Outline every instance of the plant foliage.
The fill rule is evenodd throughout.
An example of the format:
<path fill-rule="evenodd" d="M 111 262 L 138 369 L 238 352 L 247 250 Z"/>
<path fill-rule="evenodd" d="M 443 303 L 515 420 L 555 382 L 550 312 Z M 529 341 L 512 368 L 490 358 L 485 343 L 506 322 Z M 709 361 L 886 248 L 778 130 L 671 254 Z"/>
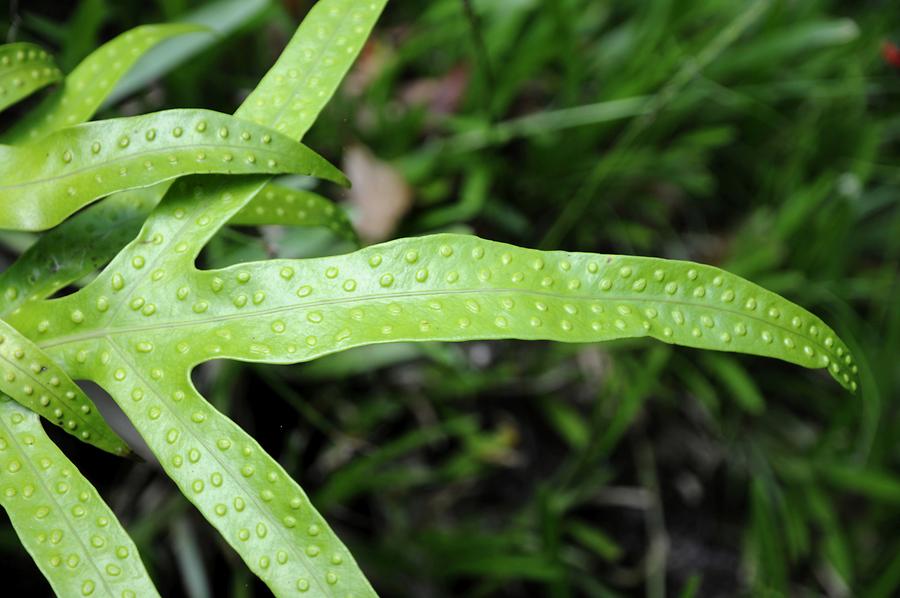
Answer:
<path fill-rule="evenodd" d="M 194 367 L 216 358 L 287 365 L 353 347 L 386 342 L 515 338 L 587 343 L 645 336 L 688 347 L 755 354 L 828 371 L 845 389 L 858 390 L 858 369 L 845 345 L 823 320 L 774 293 L 718 268 L 684 261 L 525 249 L 468 236 L 446 234 L 394 241 L 335 257 L 242 263 L 222 269 L 200 270 L 195 262 L 206 244 L 224 225 L 278 223 L 325 227 L 354 240 L 347 217 L 321 196 L 271 184 L 271 173 L 300 173 L 342 183 L 344 176 L 300 143 L 358 55 L 387 0 L 320 0 L 310 12 L 278 61 L 233 116 L 198 110 L 178 110 L 85 124 L 139 55 L 164 38 L 196 30 L 196 26 L 152 25 L 120 36 L 86 59 L 61 85 L 5 136 L 15 144 L 0 151 L 2 228 L 37 230 L 55 226 L 1 276 L 4 392 L 24 406 L 0 402 L 2 500 L 22 541 L 58 593 L 146 596 L 156 593 L 131 541 L 96 492 L 42 431 L 34 411 L 78 437 L 108 451 L 124 453 L 126 448 L 71 379 L 95 381 L 115 399 L 181 492 L 276 595 L 362 596 L 375 594 L 353 557 L 288 473 L 255 440 L 199 394 L 190 377 Z M 80 290 L 61 298 L 47 298 L 110 262 Z M 580 535 L 596 544 L 604 543 L 587 530 Z M 77 209 L 102 200 L 66 221 Z"/>

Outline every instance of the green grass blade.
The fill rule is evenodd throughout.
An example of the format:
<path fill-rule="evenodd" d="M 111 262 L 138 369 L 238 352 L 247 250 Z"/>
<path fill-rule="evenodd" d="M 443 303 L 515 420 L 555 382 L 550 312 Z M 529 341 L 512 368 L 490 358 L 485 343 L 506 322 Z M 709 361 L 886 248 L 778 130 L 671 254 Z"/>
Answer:
<path fill-rule="evenodd" d="M 55 64 L 52 57 L 43 49 L 35 44 L 20 42 L 0 46 L 0 110 L 3 110 L 47 86 L 60 80 L 62 74 Z"/>
<path fill-rule="evenodd" d="M 170 110 L 151 114 L 82 124 L 56 131 L 40 141 L 25 146 L 0 148 L 0 174 L 3 209 L 0 213 L 0 228 L 38 230 L 54 226 L 86 204 L 115 192 L 148 186 L 188 174 L 215 173 L 240 174 L 289 172 L 317 176 L 341 183 L 346 180 L 338 171 L 315 153 L 287 137 L 251 123 L 240 121 L 234 117 L 206 110 Z"/>
<path fill-rule="evenodd" d="M 557 247 L 561 239 L 581 217 L 589 203 L 607 177 L 621 167 L 621 159 L 654 121 L 653 115 L 669 105 L 683 93 L 688 84 L 725 53 L 726 49 L 733 45 L 747 29 L 753 25 L 770 7 L 769 0 L 756 0 L 755 2 L 743 3 L 743 8 L 728 25 L 721 29 L 702 49 L 695 57 L 679 62 L 680 66 L 660 89 L 649 99 L 641 117 L 630 122 L 618 139 L 614 150 L 599 163 L 588 176 L 576 195 L 568 201 L 553 225 L 544 236 L 542 247 Z"/>
<path fill-rule="evenodd" d="M 893 554 L 888 563 L 876 579 L 860 595 L 869 598 L 889 598 L 896 595 L 900 589 L 900 550 L 888 551 L 888 555 Z"/>
<path fill-rule="evenodd" d="M 824 462 L 817 464 L 817 469 L 823 478 L 827 480 L 829 484 L 841 490 L 861 495 L 873 501 L 883 502 L 889 504 L 900 505 L 900 480 L 895 474 L 868 468 L 857 467 L 835 462 Z"/>
<path fill-rule="evenodd" d="M 703 362 L 710 371 L 720 380 L 722 385 L 728 392 L 739 407 L 751 414 L 761 414 L 765 409 L 765 401 L 752 376 L 735 360 L 728 356 L 713 354 L 703 355 Z"/>
<path fill-rule="evenodd" d="M 731 74 L 745 72 L 763 64 L 770 64 L 774 61 L 788 61 L 805 52 L 810 53 L 849 43 L 858 38 L 860 34 L 859 25 L 850 18 L 806 22 L 800 25 L 770 33 L 742 46 L 737 47 L 711 68 L 712 74 L 727 73 Z"/>
<path fill-rule="evenodd" d="M 103 104 L 107 105 L 117 102 L 144 87 L 149 83 L 158 79 L 192 57 L 202 53 L 213 45 L 222 42 L 227 36 L 250 23 L 271 5 L 271 0 L 221 0 L 200 7 L 195 11 L 178 18 L 181 23 L 198 25 L 205 33 L 189 35 L 167 40 L 147 52 L 141 59 L 118 83 Z"/>
<path fill-rule="evenodd" d="M 51 585 L 55 593 L 61 596 L 95 595 L 122 597 L 159 596 L 144 567 L 134 543 L 94 488 L 45 434 L 37 415 L 0 396 L 0 465 L 3 475 L 0 503 L 7 511 L 19 538 Z"/>
<path fill-rule="evenodd" d="M 122 456 L 130 452 L 128 446 L 108 425 L 93 403 L 65 372 L 32 343 L 4 321 L 0 319 L 0 391 L 81 440 L 111 453 Z"/>
<path fill-rule="evenodd" d="M 543 111 L 497 123 L 489 127 L 477 128 L 456 135 L 436 144 L 440 148 L 453 152 L 464 153 L 473 152 L 494 145 L 501 145 L 516 139 L 537 136 L 573 128 L 630 118 L 648 114 L 650 97 L 640 96 L 594 103 L 555 110 Z"/>
<path fill-rule="evenodd" d="M 204 30 L 200 26 L 188 24 L 143 25 L 122 34 L 99 48 L 81 62 L 65 79 L 61 87 L 43 101 L 31 112 L 21 119 L 0 137 L 0 142 L 11 145 L 39 139 L 55 131 L 90 119 L 119 80 L 147 50 L 164 40 L 179 35 Z"/>
<path fill-rule="evenodd" d="M 358 237 L 345 211 L 330 200 L 310 191 L 293 189 L 270 183 L 256 195 L 253 200 L 229 220 L 229 224 L 251 226 L 274 224 L 303 227 L 323 227 L 352 242 L 358 242 Z"/>
<path fill-rule="evenodd" d="M 65 32 L 60 41 L 62 46 L 57 59 L 60 66 L 67 71 L 72 70 L 78 63 L 100 44 L 100 37 L 101 30 L 113 16 L 107 5 L 107 0 L 84 0 L 76 6 L 65 24 Z"/>

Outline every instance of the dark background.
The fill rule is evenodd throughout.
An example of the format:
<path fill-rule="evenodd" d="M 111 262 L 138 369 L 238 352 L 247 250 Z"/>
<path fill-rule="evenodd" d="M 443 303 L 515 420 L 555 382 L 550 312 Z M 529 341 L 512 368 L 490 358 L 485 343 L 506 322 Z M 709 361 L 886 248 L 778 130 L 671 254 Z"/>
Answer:
<path fill-rule="evenodd" d="M 453 229 L 531 247 L 662 256 L 717 264 L 776 291 L 820 315 L 852 346 L 860 365 L 861 393 L 850 397 L 821 370 L 811 371 L 761 358 L 692 351 L 643 340 L 592 345 L 509 342 L 378 346 L 288 368 L 216 362 L 194 373 L 199 388 L 261 442 L 306 489 L 384 596 L 533 596 L 692 595 L 891 596 L 900 592 L 900 430 L 898 426 L 900 325 L 900 67 L 884 44 L 900 41 L 900 9 L 896 2 L 827 1 L 637 0 L 393 0 L 353 73 L 305 141 L 348 171 L 357 189 L 342 197 L 368 241 Z M 161 592 L 167 596 L 264 596 L 269 594 L 153 463 L 135 464 L 110 458 L 49 430 L 98 488 L 132 533 Z M 225 0 L 205 14 L 235 26 L 184 64 L 120 97 L 98 116 L 129 114 L 171 107 L 205 107 L 231 113 L 271 65 L 311 3 L 301 1 Z M 34 40 L 55 52 L 66 71 L 102 42 L 137 24 L 181 20 L 209 2 L 177 0 L 12 1 L 2 16 L 9 41 Z M 203 258 L 212 265 L 271 256 L 316 256 L 353 249 L 324 231 L 269 228 L 224 230 Z M 0 527 L 4 595 L 47 595 L 49 588 L 7 524 Z M 28 239 L 2 237 L 6 260 Z"/>

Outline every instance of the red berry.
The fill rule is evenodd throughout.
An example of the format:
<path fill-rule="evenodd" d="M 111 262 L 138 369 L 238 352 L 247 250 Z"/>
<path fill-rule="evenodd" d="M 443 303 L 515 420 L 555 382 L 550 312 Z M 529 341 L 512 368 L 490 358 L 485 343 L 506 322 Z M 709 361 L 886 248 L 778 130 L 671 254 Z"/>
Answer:
<path fill-rule="evenodd" d="M 889 41 L 884 41 L 882 45 L 882 55 L 884 60 L 887 64 L 896 68 L 900 69 L 900 47 Z"/>

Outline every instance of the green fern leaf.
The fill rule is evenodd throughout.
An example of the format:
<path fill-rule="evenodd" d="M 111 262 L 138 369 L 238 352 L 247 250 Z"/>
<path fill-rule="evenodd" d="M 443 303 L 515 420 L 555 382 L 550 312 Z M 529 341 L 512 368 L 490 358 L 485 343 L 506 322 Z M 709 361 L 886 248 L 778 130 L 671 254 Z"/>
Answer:
<path fill-rule="evenodd" d="M 0 469 L 3 473 L 0 485 L 0 503 L 6 509 L 22 543 L 59 596 L 85 596 L 100 595 L 120 598 L 152 597 L 158 594 L 144 567 L 134 543 L 94 488 L 45 434 L 37 415 L 4 397 L 0 397 Z"/>
<path fill-rule="evenodd" d="M 28 340 L 5 322 L 0 319 L 0 391 L 83 441 L 119 456 L 129 454 L 129 448 L 107 424 L 92 402 L 68 376 L 65 371 L 53 362 Z"/>
<path fill-rule="evenodd" d="M 321 595 L 372 594 L 371 589 L 348 552 L 294 481 L 253 439 L 204 400 L 191 385 L 190 372 L 194 364 L 188 345 L 180 345 L 173 354 L 161 350 L 159 337 L 136 330 L 134 335 L 120 336 L 111 331 L 119 322 L 150 326 L 185 306 L 196 317 L 208 312 L 210 304 L 203 291 L 189 286 L 196 227 L 203 229 L 207 220 L 194 211 L 189 179 L 176 182 L 168 198 L 155 212 L 151 222 L 164 212 L 172 217 L 173 228 L 162 235 L 160 227 L 147 228 L 96 280 L 77 293 L 49 302 L 30 302 L 7 320 L 22 331 L 38 332 L 37 340 L 74 377 L 96 381 L 115 398 L 159 459 L 168 474 L 254 570 L 279 595 L 296 592 L 298 588 L 316 588 Z M 105 302 L 116 307 L 100 313 L 92 303 L 87 321 L 68 320 L 78 328 L 67 327 L 58 317 L 37 329 L 26 324 L 50 306 L 56 315 L 71 314 L 74 305 L 94 301 Z M 267 290 L 239 274 L 237 279 L 246 291 L 231 298 L 232 307 L 263 305 Z M 240 187 L 226 177 L 218 177 L 219 198 L 236 197 L 260 186 L 253 176 L 246 178 Z M 211 278 L 208 290 L 215 295 L 231 282 Z M 203 338 L 213 344 L 228 344 L 227 331 Z M 116 265 L 130 255 L 127 272 L 120 272 Z M 67 342 L 70 334 L 80 338 L 75 344 Z M 210 177 L 206 178 L 204 188 L 211 189 Z M 102 328 L 111 334 L 94 336 Z M 183 205 L 172 198 L 187 198 Z"/>
<path fill-rule="evenodd" d="M 57 594 L 64 596 L 79 590 L 85 595 L 104 593 L 111 596 L 157 596 L 156 591 L 141 562 L 137 549 L 114 515 L 90 483 L 45 434 L 37 416 L 0 393 L 0 466 L 5 480 L 0 500 L 22 542 Z M 25 303 L 25 296 L 14 298 L 5 292 L 0 303 L 0 314 L 4 315 Z M 60 375 L 58 386 L 51 373 L 47 381 L 51 389 L 62 389 L 69 377 Z M 49 295 L 53 285 L 35 288 L 31 301 Z M 22 339 L 4 322 L 0 321 L 4 331 L 13 338 Z M 31 372 L 38 375 L 50 372 L 56 365 L 42 360 L 48 371 Z M 74 401 L 62 391 L 67 402 Z M 90 549 L 84 541 L 89 537 Z"/>
<path fill-rule="evenodd" d="M 99 48 L 83 60 L 64 80 L 60 88 L 41 102 L 36 108 L 21 119 L 0 137 L 2 143 L 13 145 L 27 141 L 34 141 L 55 131 L 90 119 L 119 81 L 145 52 L 166 39 L 176 36 L 206 30 L 201 26 L 190 24 L 143 25 L 120 35 Z"/>
<path fill-rule="evenodd" d="M 857 368 L 846 346 L 821 319 L 783 298 L 741 278 L 708 265 L 654 258 L 536 251 L 459 235 L 438 235 L 373 246 L 350 255 L 309 260 L 278 260 L 240 265 L 220 271 L 195 272 L 188 287 L 201 291 L 217 280 L 224 281 L 216 295 L 202 293 L 218 326 L 228 328 L 230 341 L 210 351 L 198 346 L 202 326 L 180 337 L 175 324 L 165 325 L 170 344 L 192 341 L 189 352 L 194 363 L 216 358 L 283 363 L 303 361 L 350 347 L 381 342 L 509 338 L 571 342 L 593 342 L 644 336 L 683 346 L 753 354 L 779 359 L 810 368 L 826 368 L 838 382 L 853 392 L 857 389 Z M 254 306 L 234 306 L 235 299 L 248 291 L 238 277 L 256 281 L 254 288 L 265 289 L 265 299 Z M 192 318 L 184 308 L 173 320 L 189 322 Z"/>
<path fill-rule="evenodd" d="M 62 74 L 49 54 L 38 45 L 23 42 L 4 45 L 0 46 L 0 110 L 3 110 L 45 87 L 60 80 Z"/>
<path fill-rule="evenodd" d="M 0 313 L 4 313 L 27 302 L 47 297 L 107 264 L 123 246 L 135 238 L 148 214 L 159 202 L 171 183 L 167 182 L 152 187 L 118 193 L 93 205 L 45 233 L 9 267 L 0 273 Z"/>
<path fill-rule="evenodd" d="M 364 45 L 375 22 L 388 0 L 331 0 L 319 3 L 312 8 L 275 64 L 236 112 L 236 116 L 277 130 L 301 139 L 312 125 L 321 111 L 328 102 Z"/>
<path fill-rule="evenodd" d="M 54 226 L 83 206 L 99 198 L 119 191 L 148 186 L 186 174 L 215 173 L 241 174 L 289 172 L 317 176 L 341 183 L 347 179 L 315 153 L 287 137 L 233 117 L 206 110 L 170 110 L 151 114 L 82 124 L 57 131 L 35 143 L 16 147 L 0 147 L 0 194 L 4 208 L 0 214 L 0 228 L 38 230 Z"/>
<path fill-rule="evenodd" d="M 855 367 L 844 345 L 827 325 L 805 310 L 749 282 L 709 266 L 656 259 L 527 250 L 466 236 L 446 235 L 397 241 L 344 256 L 311 260 L 275 260 L 214 271 L 194 270 L 191 244 L 181 240 L 171 254 L 145 242 L 150 238 L 192 239 L 205 235 L 202 215 L 210 206 L 188 201 L 165 203 L 153 215 L 138 241 L 129 246 L 99 278 L 82 291 L 59 300 L 29 305 L 29 311 L 11 315 L 10 322 L 39 344 L 76 377 L 94 380 L 111 393 L 156 453 L 167 472 L 276 593 L 286 593 L 298 584 L 319 584 L 322 592 L 364 590 L 367 586 L 345 550 L 288 475 L 243 431 L 203 400 L 190 383 L 190 369 L 198 363 L 221 358 L 289 364 L 355 346 L 380 342 L 509 338 L 589 342 L 644 335 L 691 347 L 742 352 L 779 358 L 808 367 L 826 367 L 846 387 L 856 389 Z M 91 306 L 104 297 L 117 308 L 102 312 Z M 240 192 L 233 182 L 221 180 L 222 188 Z M 181 190 L 176 182 L 174 198 L 191 195 Z M 78 311 L 88 314 L 85 319 L 64 316 Z M 331 559 L 315 560 L 326 551 Z M 347 581 L 332 589 L 334 580 Z"/>
<path fill-rule="evenodd" d="M 279 596 L 313 588 L 318 595 L 375 594 L 346 549 L 307 500 L 299 486 L 247 434 L 213 408 L 194 391 L 188 375 L 192 365 L 189 359 L 180 361 L 177 369 L 170 369 L 170 362 L 150 363 L 158 353 L 152 345 L 121 346 L 103 341 L 94 347 L 106 356 L 107 366 L 102 383 L 126 411 L 173 480 L 250 566 Z M 221 177 L 177 181 L 133 245 L 151 248 L 160 259 L 134 255 L 127 259 L 131 267 L 139 266 L 141 281 L 114 272 L 115 264 L 83 291 L 49 303 L 65 309 L 62 304 L 87 297 L 94 289 L 109 288 L 110 297 L 118 306 L 112 318 L 129 311 L 151 318 L 171 309 L 170 301 L 190 301 L 192 313 L 204 313 L 209 304 L 192 300 L 190 288 L 172 287 L 166 303 L 152 303 L 134 292 L 143 284 L 175 284 L 185 268 L 180 258 L 192 260 L 211 234 L 242 208 L 268 183 L 265 177 L 248 177 L 239 181 Z M 249 113 L 272 116 L 268 124 L 282 129 L 305 131 L 330 97 L 357 54 L 386 1 L 360 2 L 333 0 L 317 4 L 304 21 L 284 56 L 276 65 L 260 86 L 271 90 L 247 101 L 236 115 L 245 119 Z M 205 234 L 160 236 L 146 228 L 160 218 L 171 218 L 185 230 L 200 225 Z M 79 349 L 63 360 L 71 374 L 79 370 L 70 364 L 94 365 L 94 353 Z M 266 293 L 259 291 L 236 302 L 258 303 Z M 28 303 L 28 320 L 44 303 Z M 208 213 L 187 220 L 200 204 Z M 168 270 L 168 259 L 179 259 L 178 270 Z M 276 90 L 280 95 L 278 104 L 266 104 Z M 113 263 L 126 259 L 127 248 Z M 56 336 L 56 329 L 41 340 Z M 23 324 L 15 315 L 10 322 Z"/>
<path fill-rule="evenodd" d="M 309 590 L 316 595 L 375 594 L 351 557 L 294 481 L 253 439 L 203 399 L 191 384 L 190 371 L 200 363 L 219 358 L 290 364 L 356 346 L 383 342 L 512 338 L 586 342 L 646 336 L 686 346 L 770 356 L 813 368 L 825 368 L 851 391 L 857 389 L 856 368 L 844 344 L 821 320 L 794 304 L 747 281 L 708 266 L 647 258 L 532 251 L 464 236 L 446 235 L 398 241 L 338 257 L 243 264 L 222 270 L 200 272 L 193 263 L 204 245 L 226 222 L 239 220 L 266 189 L 268 178 L 211 176 L 177 180 L 137 236 L 90 285 L 70 296 L 50 301 L 28 301 L 7 320 L 74 377 L 93 380 L 109 391 L 141 433 L 175 483 L 278 596 Z M 322 0 L 314 8 L 285 53 L 235 116 L 300 137 L 309 127 L 355 56 L 384 2 Z"/>
<path fill-rule="evenodd" d="M 44 298 L 105 266 L 129 242 L 137 236 L 144 221 L 169 188 L 171 183 L 167 182 L 147 188 L 117 193 L 97 203 L 45 233 L 17 260 L 8 268 L 0 273 L 0 314 L 27 300 Z M 323 227 L 353 242 L 357 241 L 356 233 L 343 210 L 328 200 L 309 191 L 295 191 L 271 183 L 228 223 L 249 226 L 278 224 L 309 227 Z M 297 197 L 296 201 L 289 201 L 289 197 Z"/>
<path fill-rule="evenodd" d="M 254 226 L 274 224 L 303 227 L 322 227 L 330 230 L 337 235 L 355 243 L 358 242 L 357 234 L 345 212 L 330 200 L 310 191 L 292 189 L 274 184 L 269 184 L 264 188 L 242 209 L 229 219 L 229 224 Z"/>

